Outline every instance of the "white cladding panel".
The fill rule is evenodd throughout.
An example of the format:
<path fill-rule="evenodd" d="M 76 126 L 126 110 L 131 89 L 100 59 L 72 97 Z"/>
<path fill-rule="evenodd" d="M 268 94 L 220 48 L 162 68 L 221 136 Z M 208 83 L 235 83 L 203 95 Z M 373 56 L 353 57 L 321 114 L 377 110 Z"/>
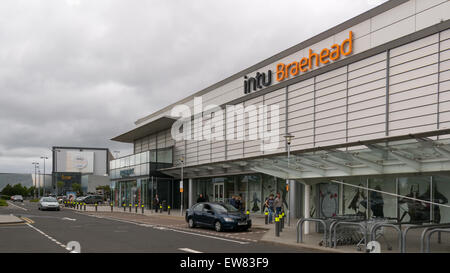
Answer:
<path fill-rule="evenodd" d="M 447 30 L 390 50 L 388 61 L 386 52 L 381 53 L 305 80 L 284 88 L 245 101 L 239 105 L 247 107 L 253 105 L 257 108 L 255 113 L 246 113 L 243 121 L 244 127 L 237 126 L 242 121 L 238 116 L 233 126 L 235 134 L 243 133 L 245 140 L 185 141 L 174 142 L 164 133 L 164 143 L 159 134 L 157 141 L 151 136 L 135 142 L 135 151 L 142 151 L 152 146 L 175 145 L 175 155 L 186 152 L 186 164 L 190 165 L 242 158 L 272 153 L 261 151 L 261 139 L 266 137 L 253 129 L 260 127 L 258 105 L 277 105 L 279 110 L 279 146 L 273 152 L 281 152 L 285 150 L 285 141 L 283 137 L 286 131 L 296 136 L 292 141 L 292 150 L 296 150 L 308 148 L 409 133 L 450 127 L 450 31 Z M 438 1 L 412 0 L 397 7 L 279 60 L 247 75 L 251 77 L 260 72 L 274 71 L 272 81 L 276 83 L 275 74 L 276 64 L 280 62 L 289 63 L 308 56 L 308 49 L 313 49 L 317 54 L 323 48 L 328 48 L 335 43 L 340 43 L 348 37 L 348 31 L 354 31 L 354 55 L 439 22 L 441 18 L 447 18 L 450 13 L 449 1 Z M 221 105 L 229 101 L 245 96 L 243 89 L 243 78 L 237 79 L 203 95 L 203 105 L 212 104 Z M 268 128 L 272 129 L 276 124 L 269 118 Z M 230 132 L 222 130 L 228 139 L 230 138 Z M 209 121 L 204 116 L 203 123 Z M 192 101 L 187 104 L 193 107 Z"/>
<path fill-rule="evenodd" d="M 344 39 L 348 38 L 348 32 L 353 30 L 354 36 L 354 50 L 353 54 L 357 54 L 384 43 L 406 35 L 432 25 L 441 21 L 449 19 L 450 13 L 450 5 L 449 1 L 445 1 L 411 0 L 390 10 L 369 19 L 312 45 L 264 67 L 258 70 L 248 74 L 249 77 L 253 76 L 258 72 L 265 72 L 270 69 L 275 72 L 276 66 L 279 62 L 291 63 L 293 61 L 298 61 L 303 57 L 307 57 L 308 53 L 308 49 L 313 49 L 316 53 L 323 48 L 328 48 L 335 43 L 341 43 Z M 203 96 L 204 103 L 220 105 L 236 98 L 244 96 L 243 89 L 243 79 L 236 79 L 209 92 Z M 170 114 L 170 110 L 153 117 L 157 118 L 161 116 Z M 350 65 L 349 70 L 353 70 Z M 187 103 L 189 106 L 193 103 Z"/>

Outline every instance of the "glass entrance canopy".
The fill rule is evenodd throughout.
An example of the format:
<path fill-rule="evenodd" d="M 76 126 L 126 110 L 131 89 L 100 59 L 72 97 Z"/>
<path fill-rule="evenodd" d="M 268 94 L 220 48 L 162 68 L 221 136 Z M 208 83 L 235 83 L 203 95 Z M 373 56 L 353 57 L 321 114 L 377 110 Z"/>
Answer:
<path fill-rule="evenodd" d="M 246 159 L 220 162 L 193 166 L 185 166 L 183 172 L 186 178 L 205 177 L 243 173 L 262 173 L 285 179 L 303 179 L 310 178 L 356 176 L 428 172 L 450 171 L 450 138 L 446 129 L 422 134 L 391 137 L 376 140 L 355 142 L 337 146 L 320 147 L 303 151 L 294 151 L 290 153 L 289 164 L 288 163 L 287 153 L 261 156 Z M 159 170 L 169 175 L 176 177 L 180 177 L 180 166 Z M 445 138 L 442 136 L 446 132 Z"/>

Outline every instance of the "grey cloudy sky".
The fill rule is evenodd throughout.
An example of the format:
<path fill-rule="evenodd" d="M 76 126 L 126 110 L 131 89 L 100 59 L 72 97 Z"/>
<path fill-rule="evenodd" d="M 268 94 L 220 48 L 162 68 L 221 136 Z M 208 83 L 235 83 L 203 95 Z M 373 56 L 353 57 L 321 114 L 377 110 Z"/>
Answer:
<path fill-rule="evenodd" d="M 29 173 L 33 171 L 32 161 L 38 160 L 41 155 L 51 156 L 50 146 L 104 147 L 121 151 L 120 155 L 131 153 L 132 145 L 113 142 L 109 139 L 133 128 L 134 121 L 163 107 L 210 85 L 386 1 L 380 0 L 212 0 L 104 0 L 41 0 L 1 0 L 0 8 L 0 172 L 14 172 Z M 51 158 L 47 164 L 47 172 L 51 171 Z"/>

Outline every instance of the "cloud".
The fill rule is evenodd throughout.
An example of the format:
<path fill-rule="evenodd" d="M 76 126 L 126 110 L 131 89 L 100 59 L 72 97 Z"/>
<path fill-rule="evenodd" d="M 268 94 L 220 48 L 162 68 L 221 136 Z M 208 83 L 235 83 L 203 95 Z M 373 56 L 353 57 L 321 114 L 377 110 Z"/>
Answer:
<path fill-rule="evenodd" d="M 48 0 L 36 1 L 5 0 L 0 3 L 0 125 L 0 172 L 32 172 L 31 162 L 44 155 L 50 156 L 50 146 L 76 146 L 103 147 L 121 151 L 122 156 L 132 151 L 132 145 L 113 142 L 109 139 L 131 129 L 134 121 L 171 103 L 209 86 L 231 75 L 373 7 L 374 1 L 331 0 L 305 1 L 290 0 L 282 1 L 255 0 L 241 1 L 212 1 L 208 0 L 186 1 L 177 0 L 127 1 Z"/>

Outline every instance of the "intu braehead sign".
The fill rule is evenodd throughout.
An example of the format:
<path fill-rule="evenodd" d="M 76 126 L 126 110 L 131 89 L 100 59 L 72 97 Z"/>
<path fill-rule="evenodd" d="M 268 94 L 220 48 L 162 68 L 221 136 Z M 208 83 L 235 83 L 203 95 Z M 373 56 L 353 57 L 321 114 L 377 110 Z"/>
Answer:
<path fill-rule="evenodd" d="M 340 44 L 334 44 L 329 48 L 324 48 L 318 53 L 313 52 L 310 48 L 308 57 L 304 57 L 298 61 L 294 61 L 288 64 L 282 63 L 278 63 L 276 66 L 276 80 L 280 82 L 291 77 L 297 76 L 301 73 L 305 73 L 314 68 L 320 66 L 320 64 L 324 65 L 338 60 L 343 56 L 347 56 L 353 53 L 353 32 L 349 31 L 349 37 Z M 254 77 L 250 77 L 244 76 L 244 93 L 247 94 L 262 88 L 270 86 L 272 83 L 272 70 L 268 70 L 267 73 L 263 73 L 257 72 Z"/>

